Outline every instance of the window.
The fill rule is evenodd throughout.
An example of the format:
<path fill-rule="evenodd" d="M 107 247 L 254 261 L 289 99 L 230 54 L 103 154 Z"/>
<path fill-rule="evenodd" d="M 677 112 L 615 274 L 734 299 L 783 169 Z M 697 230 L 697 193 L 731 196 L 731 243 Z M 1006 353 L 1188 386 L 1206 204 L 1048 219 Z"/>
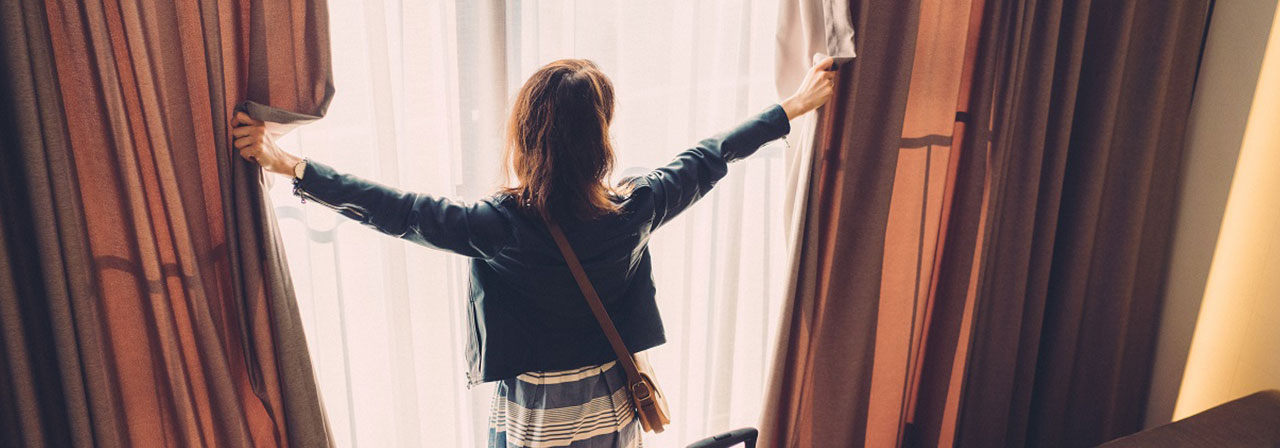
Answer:
<path fill-rule="evenodd" d="M 604 1 L 420 2 L 402 1 L 332 2 L 329 7 L 337 94 L 326 118 L 295 130 L 280 144 L 338 169 L 405 189 L 475 201 L 499 186 L 501 135 L 508 103 L 531 72 L 556 58 L 579 57 L 595 60 L 614 81 L 619 96 L 613 134 L 619 155 L 618 177 L 664 164 L 678 152 L 775 102 L 773 71 L 777 1 Z M 386 238 L 313 204 L 300 204 L 284 181 L 271 188 L 320 385 L 336 439 L 349 446 L 483 446 L 492 387 L 465 388 L 463 347 L 467 270 L 465 259 Z M 748 160 L 736 163 L 713 193 L 656 235 L 651 244 L 660 305 L 670 341 L 650 354 L 670 398 L 676 422 L 666 434 L 645 437 L 649 446 L 676 446 L 729 428 L 757 425 L 787 263 L 782 218 L 783 144 L 776 141 Z"/>

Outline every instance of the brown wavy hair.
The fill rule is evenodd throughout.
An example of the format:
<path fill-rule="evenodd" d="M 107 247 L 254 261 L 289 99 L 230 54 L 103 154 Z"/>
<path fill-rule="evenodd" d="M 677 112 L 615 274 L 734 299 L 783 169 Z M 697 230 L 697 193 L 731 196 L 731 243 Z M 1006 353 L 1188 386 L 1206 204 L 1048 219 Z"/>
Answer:
<path fill-rule="evenodd" d="M 548 218 L 558 219 L 569 218 L 588 220 L 617 212 L 619 192 L 607 185 L 616 159 L 609 135 L 609 128 L 614 112 L 614 91 L 611 81 L 594 62 L 583 59 L 561 59 L 543 66 L 524 83 L 515 100 L 506 131 L 505 147 L 508 181 L 504 192 L 513 195 L 524 208 Z"/>

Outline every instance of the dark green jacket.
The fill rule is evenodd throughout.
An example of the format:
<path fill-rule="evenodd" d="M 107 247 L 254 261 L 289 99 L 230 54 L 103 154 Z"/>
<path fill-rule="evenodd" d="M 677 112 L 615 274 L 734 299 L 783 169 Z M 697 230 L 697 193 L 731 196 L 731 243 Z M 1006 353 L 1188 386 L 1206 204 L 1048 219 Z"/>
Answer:
<path fill-rule="evenodd" d="M 309 161 L 301 179 L 295 182 L 295 193 L 387 234 L 471 258 L 467 355 L 470 365 L 469 384 L 505 379 L 530 371 L 563 370 L 607 362 L 616 358 L 540 217 L 522 212 L 512 197 L 500 194 L 469 205 L 426 194 L 403 192 L 338 172 L 325 164 Z M 704 139 L 665 166 L 629 180 L 632 186 L 628 197 L 620 198 L 620 213 L 590 222 L 564 222 L 560 223 L 630 351 L 646 350 L 666 342 L 656 301 L 648 243 L 650 234 L 705 195 L 727 172 L 727 163 L 754 154 L 762 145 L 790 133 L 790 124 L 780 105 L 773 104 L 729 131 Z"/>

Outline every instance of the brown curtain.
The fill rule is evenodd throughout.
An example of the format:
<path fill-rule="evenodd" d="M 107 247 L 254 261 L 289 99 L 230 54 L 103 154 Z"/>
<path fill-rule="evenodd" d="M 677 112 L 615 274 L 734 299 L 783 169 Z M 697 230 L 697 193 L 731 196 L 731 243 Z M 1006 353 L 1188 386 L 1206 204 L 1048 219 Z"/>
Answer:
<path fill-rule="evenodd" d="M 790 289 L 792 296 L 784 306 L 779 343 L 766 400 L 761 442 L 763 446 L 862 446 L 870 391 L 881 263 L 890 198 L 901 139 L 919 14 L 919 1 L 899 2 L 854 1 L 849 4 L 858 55 L 853 64 L 840 69 L 834 99 L 819 112 L 805 213 L 799 224 L 798 271 Z"/>
<path fill-rule="evenodd" d="M 1210 0 L 1168 4 L 1136 1 L 1092 2 L 990 0 L 889 2 L 850 0 L 859 56 L 840 76 L 834 101 L 821 111 L 798 257 L 798 274 L 786 308 L 761 431 L 765 446 L 1088 446 L 1140 429 L 1148 377 L 1182 135 Z"/>
<path fill-rule="evenodd" d="M 331 442 L 287 270 L 257 169 L 231 154 L 228 122 L 237 105 L 260 119 L 295 124 L 321 117 L 333 93 L 328 55 L 326 6 L 323 1 L 202 0 L 185 2 L 14 0 L 0 5 L 0 48 L 6 68 L 3 83 L 3 195 L 0 201 L 0 325 L 0 356 L 0 444 L 34 446 L 328 446 Z"/>
<path fill-rule="evenodd" d="M 975 255 L 974 315 L 963 377 L 955 442 L 961 446 L 1091 446 L 1141 429 L 1158 319 L 1179 162 L 1210 0 L 1173 2 L 1115 1 L 993 1 L 984 39 L 992 39 L 994 86 L 989 128 L 994 130 L 987 156 L 985 223 Z"/>

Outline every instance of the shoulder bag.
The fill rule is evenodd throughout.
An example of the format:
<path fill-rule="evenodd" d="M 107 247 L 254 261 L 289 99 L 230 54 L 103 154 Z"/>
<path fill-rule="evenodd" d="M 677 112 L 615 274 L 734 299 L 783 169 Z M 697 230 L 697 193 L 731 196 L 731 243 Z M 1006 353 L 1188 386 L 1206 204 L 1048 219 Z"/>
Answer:
<path fill-rule="evenodd" d="M 654 378 L 653 369 L 642 356 L 638 358 L 628 350 L 574 252 L 558 225 L 550 220 L 546 220 L 551 233 L 558 246 L 595 317 L 611 345 L 626 375 L 628 391 L 644 431 L 661 433 L 670 422 L 668 407 L 665 397 Z"/>

